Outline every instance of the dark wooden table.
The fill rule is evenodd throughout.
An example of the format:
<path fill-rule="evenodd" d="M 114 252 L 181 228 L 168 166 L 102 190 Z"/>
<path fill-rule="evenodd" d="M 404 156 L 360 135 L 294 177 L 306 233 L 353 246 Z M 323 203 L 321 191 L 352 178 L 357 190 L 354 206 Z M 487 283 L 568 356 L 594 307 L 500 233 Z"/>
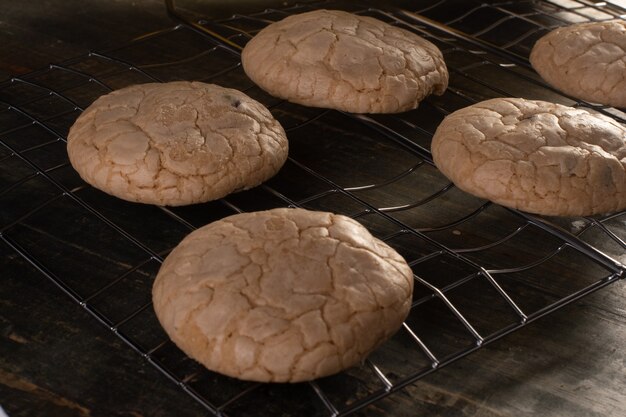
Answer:
<path fill-rule="evenodd" d="M 619 282 L 517 332 L 379 402 L 358 415 L 421 416 L 518 416 L 623 417 L 626 413 L 626 286 Z M 11 416 L 205 416 L 207 412 L 151 366 L 20 258 L 6 249 L 0 249 L 0 406 Z M 137 36 L 172 25 L 160 0 L 109 1 L 49 0 L 42 2 L 13 2 L 4 0 L 0 20 L 0 78 L 25 73 L 88 51 L 114 46 Z M 227 12 L 227 7 L 211 8 L 210 4 L 198 0 L 181 3 L 185 9 L 197 11 L 202 14 Z M 260 7 L 254 2 L 245 2 L 248 8 Z"/>

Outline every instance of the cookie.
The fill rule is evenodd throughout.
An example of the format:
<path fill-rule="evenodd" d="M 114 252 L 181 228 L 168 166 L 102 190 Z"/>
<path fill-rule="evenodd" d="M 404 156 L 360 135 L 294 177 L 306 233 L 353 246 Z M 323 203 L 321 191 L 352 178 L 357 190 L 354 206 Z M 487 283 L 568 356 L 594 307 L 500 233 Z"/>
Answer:
<path fill-rule="evenodd" d="M 541 101 L 526 100 L 519 98 L 499 98 L 484 101 L 457 111 L 447 116 L 437 129 L 432 141 L 432 153 L 435 164 L 456 186 L 470 193 L 506 206 L 544 215 L 561 216 L 580 216 L 619 211 L 626 208 L 626 128 L 608 117 L 587 110 Z"/>
<path fill-rule="evenodd" d="M 416 34 L 372 18 L 335 10 L 317 10 L 288 17 L 261 30 L 245 47 L 242 54 L 242 64 L 247 75 L 263 89 L 273 95 L 295 103 L 315 107 L 330 108 L 356 113 L 396 113 L 416 108 L 425 97 L 432 93 L 440 95 L 447 89 L 448 73 L 440 50 L 434 45 Z"/>
<path fill-rule="evenodd" d="M 70 129 L 67 141 L 67 150 L 71 164 L 84 180 L 98 189 L 125 200 L 151 204 L 175 206 L 204 202 L 220 198 L 230 193 L 256 186 L 276 174 L 287 158 L 288 144 L 284 130 L 264 106 L 238 91 L 204 83 L 179 81 L 168 83 L 151 83 L 132 86 L 115 91 L 99 98 L 83 112 Z"/>
<path fill-rule="evenodd" d="M 530 55 L 530 62 L 543 79 L 556 88 L 571 96 L 591 102 L 618 107 L 626 107 L 626 21 L 622 20 L 607 21 L 578 24 L 556 29 L 539 39 L 534 46 Z"/>
<path fill-rule="evenodd" d="M 400 255 L 383 242 L 373 237 L 362 225 L 347 217 L 324 212 L 282 208 L 234 215 L 207 225 L 191 233 L 171 252 L 162 265 L 153 286 L 153 305 L 160 323 L 176 345 L 187 354 L 211 370 L 236 378 L 265 382 L 295 382 L 309 380 L 336 373 L 359 362 L 400 327 L 408 313 L 412 297 L 413 272 Z"/>

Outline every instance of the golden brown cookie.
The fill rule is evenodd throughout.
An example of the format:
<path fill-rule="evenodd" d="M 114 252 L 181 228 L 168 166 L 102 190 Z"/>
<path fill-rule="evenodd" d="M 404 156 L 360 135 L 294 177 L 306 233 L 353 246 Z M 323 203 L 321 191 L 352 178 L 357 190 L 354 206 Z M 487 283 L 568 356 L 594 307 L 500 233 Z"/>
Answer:
<path fill-rule="evenodd" d="M 441 53 L 437 47 L 416 34 L 372 18 L 335 10 L 317 10 L 288 17 L 261 30 L 244 48 L 242 56 L 243 67 L 248 76 L 262 88 L 274 96 L 307 106 L 329 108 L 358 113 L 396 113 L 416 108 L 425 97 L 432 93 L 440 95 L 447 89 L 448 73 Z"/>
<path fill-rule="evenodd" d="M 71 128 L 68 136 L 67 147 L 70 162 L 85 181 L 105 192 L 129 201 L 172 206 L 191 204 L 217 199 L 235 191 L 254 187 L 276 174 L 287 158 L 288 145 L 284 130 L 265 107 L 239 91 L 205 83 L 180 81 L 181 82 L 141 84 L 117 90 L 98 99 L 84 111 Z"/>
<path fill-rule="evenodd" d="M 606 21 L 577 24 L 556 29 L 538 40 L 531 53 L 530 60 L 536 71 L 550 84 L 569 95 L 591 102 L 620 107 L 626 107 L 626 21 L 622 20 Z"/>
<path fill-rule="evenodd" d="M 242 379 L 269 382 L 294 382 L 314 379 L 338 372 L 359 362 L 400 327 L 408 313 L 412 297 L 413 272 L 400 255 L 383 242 L 373 237 L 362 225 L 347 217 L 324 212 L 285 208 L 233 215 L 196 230 L 185 238 L 167 257 L 158 274 L 153 287 L 154 308 L 162 326 L 179 348 L 211 370 Z"/>
<path fill-rule="evenodd" d="M 432 142 L 432 150 L 434 161 L 438 168 L 460 188 L 470 193 L 503 205 L 534 213 L 559 216 L 578 216 L 619 211 L 626 208 L 626 128 L 608 117 L 585 110 L 542 101 L 525 100 L 518 98 L 500 98 L 484 101 L 457 111 L 447 116 L 437 129 Z"/>

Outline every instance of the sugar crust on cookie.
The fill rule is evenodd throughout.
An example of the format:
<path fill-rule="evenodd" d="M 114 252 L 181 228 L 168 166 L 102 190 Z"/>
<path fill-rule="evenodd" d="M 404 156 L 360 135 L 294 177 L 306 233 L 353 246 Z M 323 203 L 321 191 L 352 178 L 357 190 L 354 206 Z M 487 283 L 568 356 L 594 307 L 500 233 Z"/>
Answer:
<path fill-rule="evenodd" d="M 531 64 L 544 80 L 558 89 L 574 97 L 593 102 L 622 108 L 626 107 L 626 21 L 619 19 L 608 21 L 584 23 L 561 27 L 550 32 L 538 40 L 531 51 L 530 58 Z"/>
<path fill-rule="evenodd" d="M 409 310 L 412 297 L 413 277 L 411 269 L 398 253 L 383 242 L 373 237 L 362 225 L 345 216 L 299 209 L 276 209 L 230 216 L 192 232 L 166 257 L 153 286 L 154 307 L 160 322 L 170 337 L 183 351 L 210 369 L 236 378 L 266 382 L 295 382 L 314 379 L 338 372 L 359 362 L 400 327 Z"/>
<path fill-rule="evenodd" d="M 85 181 L 105 192 L 126 200 L 151 204 L 176 206 L 204 202 L 220 198 L 232 192 L 253 187 L 273 176 L 287 159 L 288 145 L 284 130 L 265 107 L 239 91 L 205 83 L 180 81 L 178 82 L 141 84 L 120 89 L 99 98 L 82 113 L 71 128 L 68 136 L 67 149 L 71 163 Z"/>
<path fill-rule="evenodd" d="M 580 216 L 620 211 L 626 208 L 626 128 L 610 118 L 581 108 L 574 108 L 553 103 L 515 98 L 499 98 L 484 101 L 457 111 L 447 116 L 437 129 L 432 142 L 433 159 L 437 167 L 460 188 L 470 193 L 506 206 L 544 215 L 565 216 Z"/>
<path fill-rule="evenodd" d="M 448 73 L 441 52 L 435 45 L 414 33 L 370 17 L 334 10 L 317 10 L 288 17 L 261 30 L 245 47 L 242 54 L 243 68 L 251 79 L 270 94 L 297 103 L 314 107 L 332 108 L 355 113 L 396 113 L 416 108 L 425 97 L 432 93 L 442 95 L 448 85 Z"/>

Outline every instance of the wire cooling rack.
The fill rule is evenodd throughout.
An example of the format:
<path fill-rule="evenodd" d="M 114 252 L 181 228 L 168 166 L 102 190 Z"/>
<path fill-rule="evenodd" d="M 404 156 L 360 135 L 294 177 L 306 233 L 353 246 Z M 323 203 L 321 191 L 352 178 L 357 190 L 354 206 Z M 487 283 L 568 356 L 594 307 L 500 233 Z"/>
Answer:
<path fill-rule="evenodd" d="M 0 243 L 11 248 L 208 410 L 207 415 L 234 416 L 263 415 L 325 416 L 348 415 L 560 307 L 625 276 L 626 213 L 580 218 L 545 218 L 508 209 L 471 196 L 455 188 L 432 164 L 429 146 L 433 131 L 446 114 L 478 101 L 498 96 L 517 96 L 592 107 L 623 122 L 626 115 L 619 110 L 577 101 L 546 86 L 528 66 L 527 56 L 535 40 L 550 29 L 570 23 L 623 16 L 624 11 L 611 5 L 580 0 L 518 1 L 484 4 L 441 0 L 414 11 L 384 10 L 349 3 L 315 2 L 248 15 L 237 15 L 219 22 L 188 22 L 103 53 L 92 53 L 0 84 Z M 338 212 L 357 219 L 406 258 L 415 272 L 415 291 L 411 312 L 401 330 L 362 364 L 334 376 L 302 384 L 262 384 L 239 381 L 207 371 L 175 348 L 161 329 L 150 306 L 151 285 L 164 256 L 192 229 L 231 214 L 283 206 L 294 206 Z M 126 203 L 87 186 L 69 166 L 64 142 L 69 128 L 82 110 L 100 95 L 131 84 L 184 79 L 200 80 L 239 89 L 268 106 L 288 132 L 291 156 L 279 174 L 262 186 L 209 203 L 178 209 Z M 442 97 L 429 97 L 417 110 L 395 115 L 364 116 L 298 106 L 271 97 L 252 84 L 240 67 L 239 47 L 265 25 L 288 15 L 322 7 L 339 8 L 380 19 L 423 35 L 442 50 L 450 72 L 450 88 Z"/>

